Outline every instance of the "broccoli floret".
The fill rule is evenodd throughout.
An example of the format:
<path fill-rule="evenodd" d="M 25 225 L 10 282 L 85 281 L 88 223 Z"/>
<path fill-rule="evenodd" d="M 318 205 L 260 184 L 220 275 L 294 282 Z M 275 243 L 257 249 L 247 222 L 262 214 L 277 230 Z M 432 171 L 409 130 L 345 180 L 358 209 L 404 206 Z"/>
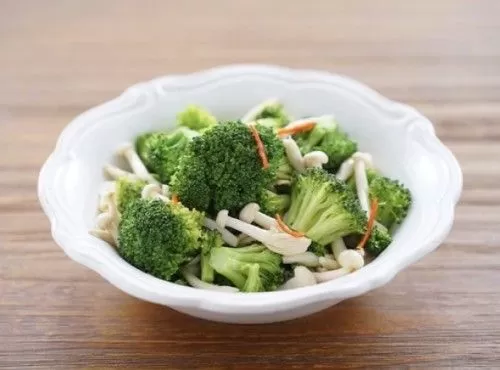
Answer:
<path fill-rule="evenodd" d="M 364 248 L 368 253 L 374 257 L 378 256 L 382 252 L 392 243 L 392 238 L 388 231 L 382 227 L 375 226 L 372 231 L 370 236 Z"/>
<path fill-rule="evenodd" d="M 254 244 L 249 246 L 239 248 L 221 247 L 212 248 L 210 256 L 210 264 L 218 274 L 222 275 L 230 281 L 240 290 L 246 292 L 270 291 L 274 290 L 283 283 L 283 270 L 281 266 L 281 257 L 264 246 L 258 244 Z"/>
<path fill-rule="evenodd" d="M 132 203 L 132 201 L 141 197 L 142 189 L 146 186 L 146 182 L 142 180 L 138 180 L 134 181 L 124 177 L 117 179 L 116 186 L 116 196 L 117 208 L 120 213 L 123 213 L 128 205 Z"/>
<path fill-rule="evenodd" d="M 284 221 L 293 229 L 305 233 L 310 239 L 322 245 L 328 244 L 339 238 L 352 233 L 363 233 L 366 226 L 366 216 L 353 192 L 348 190 L 347 185 L 334 176 L 319 168 L 312 168 L 298 175 L 292 186 L 291 205 Z"/>
<path fill-rule="evenodd" d="M 290 205 L 290 195 L 286 194 L 278 194 L 272 191 L 266 189 L 261 192 L 258 202 L 260 207 L 260 211 L 271 216 L 278 214 L 284 214 Z"/>
<path fill-rule="evenodd" d="M 160 200 L 146 199 L 134 199 L 125 209 L 118 226 L 118 252 L 126 261 L 139 269 L 156 277 L 167 280 L 173 278 L 179 268 L 197 255 L 200 251 L 200 246 L 205 234 L 202 227 L 204 217 L 202 213 L 190 210 L 180 204 L 167 204 Z"/>
<path fill-rule="evenodd" d="M 215 231 L 207 231 L 204 236 L 202 243 L 201 250 L 201 257 L 200 261 L 201 271 L 201 280 L 202 280 L 208 283 L 213 283 L 214 281 L 215 272 L 209 262 L 210 258 L 210 253 L 213 248 L 222 247 L 224 244 L 221 236 L 219 232 Z"/>
<path fill-rule="evenodd" d="M 309 245 L 308 251 L 311 252 L 320 257 L 325 255 L 328 254 L 327 245 L 322 245 L 318 243 L 313 241 L 310 246 Z"/>
<path fill-rule="evenodd" d="M 284 126 L 290 122 L 290 117 L 286 113 L 282 104 L 278 102 L 271 104 L 267 105 L 255 118 L 260 125 L 262 123 L 263 125 L 274 128 L 280 128 Z"/>
<path fill-rule="evenodd" d="M 303 154 L 313 151 L 323 151 L 328 157 L 328 163 L 322 167 L 331 172 L 336 172 L 342 163 L 357 151 L 357 143 L 349 138 L 347 134 L 340 129 L 338 123 L 331 117 L 326 116 L 318 120 L 315 126 L 311 131 L 298 135 L 297 142 Z"/>
<path fill-rule="evenodd" d="M 218 124 L 191 142 L 189 153 L 182 158 L 171 185 L 172 189 L 180 198 L 183 203 L 199 210 L 215 213 L 225 208 L 232 212 L 236 212 L 248 203 L 257 202 L 263 189 L 269 188 L 275 181 L 278 168 L 284 155 L 284 146 L 270 128 L 256 126 L 265 148 L 270 165 L 267 169 L 263 168 L 256 144 L 249 127 L 237 121 Z"/>
<path fill-rule="evenodd" d="M 178 168 L 172 177 L 170 185 L 173 192 L 177 194 L 182 203 L 187 207 L 199 210 L 208 210 L 212 196 L 211 195 L 211 189 L 208 183 L 206 172 L 210 171 L 208 170 L 202 157 L 194 155 L 193 151 L 189 148 L 183 157 L 181 157 Z"/>
<path fill-rule="evenodd" d="M 206 110 L 205 109 L 195 105 L 189 105 L 184 111 L 180 112 L 177 116 L 178 124 L 180 125 L 196 131 L 202 132 L 216 125 L 217 121 L 216 117 Z"/>
<path fill-rule="evenodd" d="M 199 135 L 197 132 L 186 128 L 180 128 L 170 133 L 160 132 L 147 133 L 140 136 L 136 139 L 136 150 L 141 159 L 149 171 L 156 174 L 160 182 L 165 183 L 169 183 L 172 176 L 176 170 L 178 164 L 181 157 L 185 152 L 188 145 L 192 138 Z"/>
<path fill-rule="evenodd" d="M 412 203 L 412 197 L 410 191 L 399 181 L 391 179 L 380 174 L 373 170 L 367 170 L 367 178 L 369 186 L 369 195 L 370 199 L 377 199 L 379 203 L 377 215 L 377 221 L 384 225 L 389 229 L 394 225 L 402 222 L 406 216 Z"/>

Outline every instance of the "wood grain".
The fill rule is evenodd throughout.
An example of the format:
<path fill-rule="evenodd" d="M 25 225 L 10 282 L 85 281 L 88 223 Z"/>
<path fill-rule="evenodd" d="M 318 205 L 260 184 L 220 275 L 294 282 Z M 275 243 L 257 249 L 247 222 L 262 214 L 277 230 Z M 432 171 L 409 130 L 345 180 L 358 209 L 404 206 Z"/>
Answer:
<path fill-rule="evenodd" d="M 2 0 L 0 8 L 0 368 L 127 368 L 286 369 L 335 368 L 500 368 L 499 252 L 500 248 L 500 41 L 499 1 L 427 0 L 413 2 L 392 0 L 362 1 L 234 1 L 228 0 L 196 1 L 70 0 L 66 1 Z M 133 83 L 163 74 L 185 72 L 233 62 L 259 62 L 330 70 L 357 78 L 392 98 L 412 104 L 435 121 L 437 133 L 455 153 L 464 169 L 464 191 L 451 235 L 438 250 L 396 277 L 390 284 L 367 295 L 347 301 L 324 312 L 292 322 L 258 326 L 232 326 L 201 321 L 125 295 L 88 270 L 67 258 L 51 239 L 49 225 L 35 198 L 38 170 L 54 146 L 58 134 L 71 118 L 88 108 L 114 96 Z"/>

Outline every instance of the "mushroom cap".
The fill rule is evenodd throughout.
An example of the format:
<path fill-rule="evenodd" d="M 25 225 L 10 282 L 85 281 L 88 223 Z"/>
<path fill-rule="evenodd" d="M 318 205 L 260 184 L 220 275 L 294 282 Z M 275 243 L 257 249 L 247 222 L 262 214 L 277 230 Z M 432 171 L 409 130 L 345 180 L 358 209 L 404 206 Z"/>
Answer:
<path fill-rule="evenodd" d="M 239 215 L 239 219 L 243 221 L 248 223 L 252 223 L 260 209 L 260 206 L 256 203 L 249 203 L 240 211 Z"/>
<path fill-rule="evenodd" d="M 341 266 L 350 270 L 357 270 L 364 266 L 364 260 L 362 256 L 355 250 L 349 249 L 340 253 L 338 260 Z"/>

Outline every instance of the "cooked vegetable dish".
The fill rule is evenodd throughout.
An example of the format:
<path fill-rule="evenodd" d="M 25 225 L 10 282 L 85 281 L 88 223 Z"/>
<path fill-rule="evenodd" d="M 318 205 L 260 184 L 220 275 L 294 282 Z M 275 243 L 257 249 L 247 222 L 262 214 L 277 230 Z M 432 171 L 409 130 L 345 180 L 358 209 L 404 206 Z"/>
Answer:
<path fill-rule="evenodd" d="M 376 169 L 371 154 L 358 151 L 358 144 L 341 127 L 333 115 L 293 119 L 277 99 L 269 99 L 254 107 L 238 120 L 222 122 L 204 108 L 192 104 L 178 114 L 176 128 L 169 131 L 146 132 L 138 136 L 133 143 L 124 143 L 116 152 L 125 159 L 128 169 L 109 164 L 103 169 L 109 178 L 101 191 L 96 226 L 90 233 L 115 247 L 122 258 L 135 267 L 158 278 L 196 288 L 232 292 L 260 292 L 303 287 L 336 279 L 359 269 L 386 249 L 391 244 L 393 231 L 406 217 L 412 202 L 410 191 L 400 182 L 385 176 Z"/>

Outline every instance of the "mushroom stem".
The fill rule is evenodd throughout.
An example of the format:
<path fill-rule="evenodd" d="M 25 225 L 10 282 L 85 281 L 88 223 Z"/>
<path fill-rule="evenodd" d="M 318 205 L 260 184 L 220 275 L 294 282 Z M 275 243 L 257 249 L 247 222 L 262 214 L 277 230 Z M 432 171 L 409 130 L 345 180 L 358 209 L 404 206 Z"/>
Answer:
<path fill-rule="evenodd" d="M 349 158 L 342 163 L 336 175 L 337 179 L 344 181 L 346 181 L 352 176 L 354 169 L 354 159 L 350 158 Z"/>
<path fill-rule="evenodd" d="M 354 167 L 357 194 L 361 207 L 366 213 L 368 216 L 369 210 L 368 187 L 368 183 L 366 173 L 366 166 L 364 160 L 355 160 Z"/>
<path fill-rule="evenodd" d="M 208 229 L 213 230 L 218 230 L 221 235 L 225 243 L 233 247 L 239 246 L 238 245 L 239 240 L 237 236 L 236 236 L 224 227 L 219 227 L 219 225 L 213 220 L 209 218 L 205 218 L 204 220 L 204 224 Z"/>
<path fill-rule="evenodd" d="M 227 210 L 223 210 L 218 213 L 216 222 L 219 227 L 229 227 L 234 229 L 251 237 L 267 246 L 268 248 L 276 253 L 283 255 L 291 255 L 305 252 L 311 243 L 310 239 L 303 237 L 299 237 L 297 238 L 288 234 L 274 230 L 266 230 L 240 220 L 229 216 Z"/>
<path fill-rule="evenodd" d="M 336 260 L 332 258 L 332 256 L 327 255 L 325 256 L 319 257 L 319 265 L 327 270 L 334 270 L 340 268 L 340 266 Z"/>
<path fill-rule="evenodd" d="M 250 224 L 254 222 L 260 226 L 269 229 L 270 229 L 278 224 L 275 219 L 259 211 L 261 207 L 256 203 L 249 203 L 240 211 L 239 216 L 240 220 Z"/>
<path fill-rule="evenodd" d="M 347 248 L 344 242 L 343 238 L 339 238 L 332 243 L 332 250 L 335 260 L 338 261 L 339 259 L 340 254 L 344 251 L 348 249 Z"/>
<path fill-rule="evenodd" d="M 185 279 L 192 287 L 200 289 L 217 291 L 235 293 L 240 291 L 237 288 L 228 286 L 221 286 L 208 283 L 201 280 L 197 277 L 188 269 L 183 269 L 182 274 Z"/>
<path fill-rule="evenodd" d="M 339 269 L 322 272 L 318 272 L 314 273 L 315 279 L 319 282 L 324 282 L 332 280 L 346 275 L 350 273 L 351 271 L 346 268 L 341 268 Z"/>
<path fill-rule="evenodd" d="M 117 180 L 122 177 L 124 177 L 132 181 L 136 181 L 140 179 L 136 174 L 123 170 L 116 166 L 109 164 L 104 165 L 104 170 L 112 179 Z"/>
<path fill-rule="evenodd" d="M 293 168 L 300 173 L 305 171 L 305 167 L 302 155 L 299 148 L 297 144 L 293 138 L 288 137 L 282 140 L 285 150 L 288 159 Z"/>
<path fill-rule="evenodd" d="M 320 258 L 317 257 L 314 253 L 310 252 L 304 252 L 304 253 L 288 256 L 283 256 L 282 261 L 285 264 L 298 264 L 309 267 L 317 267 L 320 263 Z"/>
<path fill-rule="evenodd" d="M 328 155 L 325 153 L 321 151 L 313 151 L 304 155 L 303 160 L 304 166 L 307 168 L 322 168 L 324 164 L 328 163 Z"/>
<path fill-rule="evenodd" d="M 118 149 L 118 153 L 124 156 L 128 162 L 135 175 L 137 175 L 141 179 L 150 183 L 157 184 L 159 183 L 148 171 L 146 167 L 133 147 L 133 145 L 129 143 L 125 143 Z"/>
<path fill-rule="evenodd" d="M 356 270 L 364 266 L 364 260 L 363 256 L 359 251 L 351 249 L 347 249 L 344 242 L 342 238 L 337 239 L 339 240 L 334 241 L 332 247 L 335 258 L 342 268 L 346 268 L 350 271 Z"/>
<path fill-rule="evenodd" d="M 303 287 L 314 285 L 317 283 L 315 276 L 309 269 L 303 266 L 298 266 L 294 268 L 294 277 L 288 280 L 280 289 L 283 290 L 293 289 Z"/>

